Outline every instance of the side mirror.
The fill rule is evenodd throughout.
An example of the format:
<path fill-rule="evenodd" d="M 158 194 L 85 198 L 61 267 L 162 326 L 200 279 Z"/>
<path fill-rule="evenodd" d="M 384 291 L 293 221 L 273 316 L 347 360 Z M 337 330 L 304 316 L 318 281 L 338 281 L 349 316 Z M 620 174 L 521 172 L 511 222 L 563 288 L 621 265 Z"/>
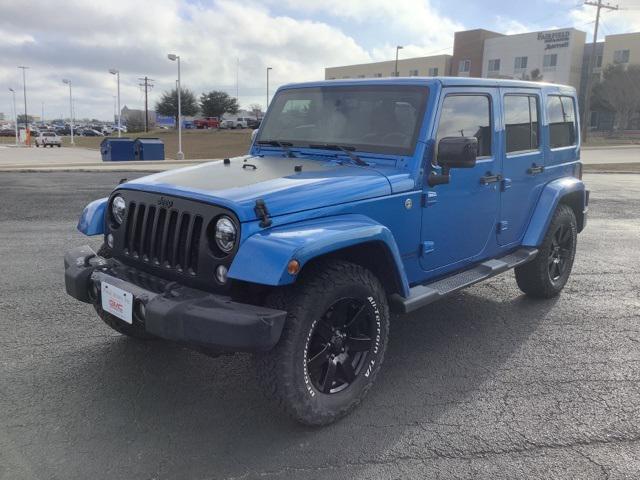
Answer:
<path fill-rule="evenodd" d="M 434 186 L 449 183 L 450 179 L 449 172 L 451 168 L 473 168 L 476 164 L 478 148 L 478 141 L 476 137 L 446 137 L 441 139 L 438 145 L 437 164 L 442 167 L 442 175 L 431 173 L 428 178 L 428 182 L 429 186 Z"/>
<path fill-rule="evenodd" d="M 254 129 L 251 134 L 251 143 L 253 144 L 257 135 L 259 130 L 258 129 Z"/>
<path fill-rule="evenodd" d="M 472 168 L 476 165 L 476 161 L 478 149 L 478 141 L 476 137 L 446 137 L 441 139 L 438 145 L 437 163 L 444 168 Z"/>

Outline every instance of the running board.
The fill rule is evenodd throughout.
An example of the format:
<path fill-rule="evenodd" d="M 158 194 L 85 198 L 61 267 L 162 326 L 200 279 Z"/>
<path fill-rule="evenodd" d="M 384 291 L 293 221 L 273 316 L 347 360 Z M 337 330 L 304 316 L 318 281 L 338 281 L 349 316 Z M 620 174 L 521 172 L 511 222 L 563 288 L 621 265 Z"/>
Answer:
<path fill-rule="evenodd" d="M 416 286 L 410 289 L 410 296 L 405 298 L 398 294 L 393 294 L 390 299 L 393 310 L 402 313 L 409 313 L 455 292 L 532 260 L 539 251 L 534 248 L 522 248 L 500 258 L 488 260 L 472 268 L 435 281 L 431 283 Z"/>

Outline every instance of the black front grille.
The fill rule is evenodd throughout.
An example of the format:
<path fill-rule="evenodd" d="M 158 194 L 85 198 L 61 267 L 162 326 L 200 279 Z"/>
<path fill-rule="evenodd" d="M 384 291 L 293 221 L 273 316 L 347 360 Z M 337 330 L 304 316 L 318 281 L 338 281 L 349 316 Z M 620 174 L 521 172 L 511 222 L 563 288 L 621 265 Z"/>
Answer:
<path fill-rule="evenodd" d="M 135 268 L 168 280 L 172 280 L 197 288 L 214 291 L 219 290 L 222 286 L 217 283 L 214 272 L 219 265 L 230 267 L 237 250 L 238 245 L 227 255 L 223 255 L 216 248 L 212 248 L 213 228 L 218 218 L 223 215 L 232 219 L 240 230 L 240 225 L 234 213 L 222 207 L 184 198 L 163 196 L 155 193 L 122 189 L 112 193 L 112 198 L 116 195 L 122 196 L 128 206 L 123 224 L 119 226 L 115 224 L 109 213 L 109 230 L 113 237 L 113 257 Z"/>
<path fill-rule="evenodd" d="M 202 216 L 183 211 L 131 201 L 128 205 L 128 214 L 124 236 L 124 254 L 138 260 L 193 275 L 197 275 L 203 220 Z"/>

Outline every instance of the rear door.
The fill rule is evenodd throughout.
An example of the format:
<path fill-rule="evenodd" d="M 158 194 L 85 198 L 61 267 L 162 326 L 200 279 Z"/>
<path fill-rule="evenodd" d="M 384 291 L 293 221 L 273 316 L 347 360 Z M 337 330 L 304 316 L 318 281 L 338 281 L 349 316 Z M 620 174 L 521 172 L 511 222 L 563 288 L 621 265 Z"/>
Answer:
<path fill-rule="evenodd" d="M 540 92 L 535 90 L 513 89 L 501 88 L 501 94 L 503 105 L 503 123 L 504 127 L 502 165 L 502 173 L 503 179 L 501 188 L 500 219 L 497 229 L 498 244 L 506 245 L 519 241 L 523 235 L 544 181 L 544 157 L 541 145 L 541 100 Z"/>
<path fill-rule="evenodd" d="M 494 242 L 499 203 L 499 184 L 497 180 L 499 167 L 500 132 L 494 117 L 499 119 L 500 111 L 499 89 L 495 88 L 445 88 L 439 102 L 436 129 L 431 136 L 435 146 L 431 164 L 424 165 L 426 174 L 431 170 L 438 171 L 436 163 L 438 141 L 444 137 L 459 136 L 474 136 L 478 139 L 479 149 L 476 167 L 467 169 L 452 169 L 450 173 L 450 183 L 433 187 L 425 186 L 422 225 L 422 240 L 420 262 L 423 269 L 435 275 L 461 268 L 482 254 L 490 242 Z"/>

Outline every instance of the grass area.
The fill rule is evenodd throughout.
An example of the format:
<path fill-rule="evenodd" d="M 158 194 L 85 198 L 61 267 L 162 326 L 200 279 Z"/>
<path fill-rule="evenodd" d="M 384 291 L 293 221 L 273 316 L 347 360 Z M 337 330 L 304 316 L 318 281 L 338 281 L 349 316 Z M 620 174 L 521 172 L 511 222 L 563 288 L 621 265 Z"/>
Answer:
<path fill-rule="evenodd" d="M 640 135 L 633 134 L 625 135 L 607 134 L 609 135 L 591 134 L 588 137 L 587 142 L 583 143 L 583 146 L 608 146 L 631 145 L 640 145 Z"/>
<path fill-rule="evenodd" d="M 183 130 L 182 147 L 186 159 L 210 159 L 236 156 L 245 154 L 248 150 L 250 143 L 251 129 L 244 130 Z M 165 145 L 165 155 L 167 159 L 174 159 L 178 150 L 178 136 L 176 131 L 168 130 L 158 130 L 149 133 L 131 134 L 124 135 L 130 138 L 145 137 L 156 137 L 162 139 Z M 98 150 L 101 143 L 105 137 L 74 137 L 75 146 Z M 0 137 L 0 143 L 14 144 L 14 137 Z M 63 146 L 70 146 L 70 137 L 63 137 Z"/>

